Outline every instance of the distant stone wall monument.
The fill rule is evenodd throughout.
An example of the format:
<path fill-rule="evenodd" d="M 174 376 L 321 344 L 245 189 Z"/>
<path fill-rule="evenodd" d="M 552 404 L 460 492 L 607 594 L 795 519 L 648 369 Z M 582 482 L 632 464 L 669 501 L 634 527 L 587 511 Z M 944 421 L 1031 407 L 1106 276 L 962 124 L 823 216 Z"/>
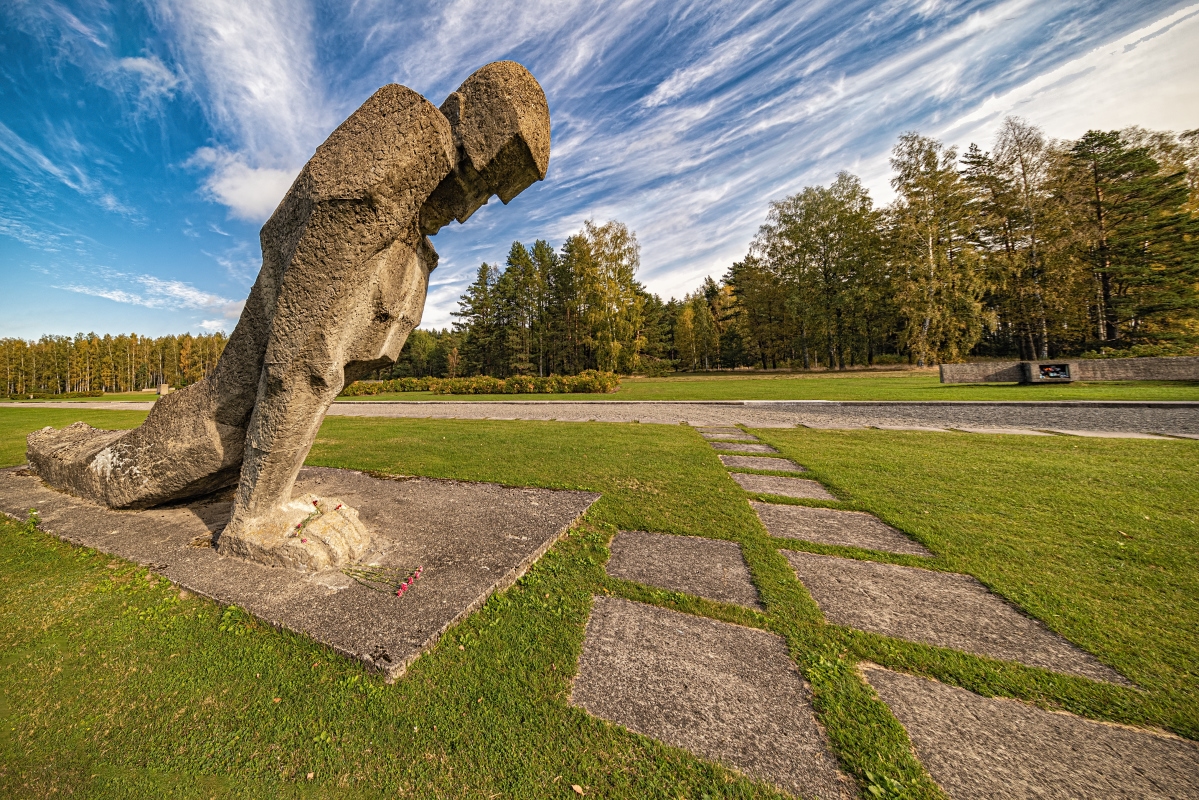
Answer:
<path fill-rule="evenodd" d="M 543 92 L 531 73 L 515 62 L 495 62 L 476 71 L 438 108 L 414 91 L 394 84 L 381 88 L 333 132 L 316 151 L 261 232 L 263 264 L 238 323 L 212 376 L 160 399 L 142 426 L 132 431 L 103 431 L 80 422 L 61 430 L 46 428 L 28 436 L 28 461 L 49 485 L 116 509 L 137 509 L 188 499 L 238 484 L 231 520 L 219 538 L 219 552 L 306 571 L 340 566 L 361 556 L 371 541 L 355 510 L 334 497 L 291 497 L 295 481 L 329 406 L 345 385 L 395 361 L 409 333 L 419 324 L 436 255 L 428 238 L 453 219 L 464 222 L 494 194 L 505 203 L 546 175 L 550 151 L 549 109 Z"/>
<path fill-rule="evenodd" d="M 981 383 L 1004 382 L 1033 383 L 1058 383 L 1080 381 L 1177 380 L 1199 381 L 1199 357 L 1140 357 L 1135 358 L 1081 359 L 1048 359 L 1040 361 L 992 361 L 961 364 L 941 364 L 940 369 L 940 383 Z"/>

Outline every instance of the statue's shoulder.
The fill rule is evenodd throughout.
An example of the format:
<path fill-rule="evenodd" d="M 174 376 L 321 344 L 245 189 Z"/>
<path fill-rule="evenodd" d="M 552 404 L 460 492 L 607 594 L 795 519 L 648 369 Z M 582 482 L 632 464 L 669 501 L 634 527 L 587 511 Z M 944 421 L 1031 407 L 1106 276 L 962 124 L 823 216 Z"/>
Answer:
<path fill-rule="evenodd" d="M 338 127 L 317 150 L 304 169 L 305 189 L 312 200 L 365 196 L 377 183 L 393 181 L 402 174 L 404 180 L 430 184 L 430 191 L 453 166 L 455 158 L 453 134 L 449 122 L 433 104 L 417 92 L 397 84 L 389 84 L 379 89 Z"/>

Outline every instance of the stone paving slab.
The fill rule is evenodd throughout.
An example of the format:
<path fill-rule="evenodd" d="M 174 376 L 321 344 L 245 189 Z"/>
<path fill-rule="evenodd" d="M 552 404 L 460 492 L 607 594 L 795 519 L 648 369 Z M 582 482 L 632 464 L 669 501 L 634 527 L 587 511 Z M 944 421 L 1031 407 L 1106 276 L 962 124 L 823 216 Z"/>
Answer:
<path fill-rule="evenodd" d="M 957 427 L 953 430 L 969 433 L 984 434 L 1005 434 L 1020 435 L 1043 436 L 1053 436 L 1054 434 L 1039 430 L 1016 428 L 976 427 Z"/>
<path fill-rule="evenodd" d="M 933 778 L 954 800 L 1004 800 L 1008 798 L 1103 798 L 1107 800 L 1199 797 L 1199 745 L 1171 735 L 1084 719 L 1071 714 L 1050 712 L 1011 699 L 987 698 L 925 678 L 897 673 L 871 665 L 862 669 L 867 680 L 907 730 L 919 759 Z"/>
<path fill-rule="evenodd" d="M 751 492 L 803 499 L 831 500 L 836 501 L 836 497 L 817 481 L 804 479 L 741 473 L 730 473 L 731 477 L 747 492 Z"/>
<path fill-rule="evenodd" d="M 758 596 L 738 544 L 730 541 L 636 531 L 620 531 L 610 545 L 611 556 L 605 570 L 611 576 L 726 603 L 761 608 Z"/>
<path fill-rule="evenodd" d="M 777 450 L 765 444 L 747 444 L 728 442 L 712 442 L 711 444 L 714 449 L 721 451 L 747 453 L 771 453 L 778 454 Z"/>
<path fill-rule="evenodd" d="M 852 429 L 875 425 L 917 425 L 953 428 L 976 427 L 1118 431 L 1199 434 L 1199 402 L 1187 401 L 682 401 L 623 401 L 609 399 L 584 401 L 544 400 L 475 401 L 448 400 L 434 401 L 339 400 L 329 409 L 328 415 L 388 417 L 478 419 L 502 413 L 528 420 L 583 417 L 600 422 L 656 422 L 702 426 L 792 427 L 797 425 L 830 429 Z M 0 407 L 87 408 L 149 410 L 151 402 L 98 402 L 0 403 Z"/>
<path fill-rule="evenodd" d="M 1167 440 L 1171 437 L 1155 434 L 1127 431 L 1081 430 L 1053 429 L 1047 429 L 1050 433 L 1072 436 L 1094 438 L 1112 438 L 1145 439 Z"/>
<path fill-rule="evenodd" d="M 812 711 L 810 695 L 781 637 L 762 631 L 607 596 L 596 596 L 588 625 L 570 702 L 589 713 L 708 759 L 715 760 L 806 798 L 837 799 L 853 795 L 853 785 L 840 771 Z"/>
<path fill-rule="evenodd" d="M 731 441 L 754 442 L 760 441 L 757 437 L 741 432 L 735 434 L 723 433 L 711 433 L 701 432 L 701 436 L 705 439 L 711 441 Z"/>
<path fill-rule="evenodd" d="M 145 565 L 183 587 L 223 603 L 232 603 L 273 624 L 306 634 L 348 656 L 362 660 L 394 680 L 447 629 L 478 607 L 494 592 L 513 584 L 597 498 L 597 494 L 415 478 L 389 480 L 348 470 L 306 468 L 301 471 L 295 491 L 338 498 L 356 508 L 373 536 L 373 551 L 362 560 L 406 572 L 422 565 L 425 573 L 402 598 L 362 586 L 337 570 L 306 574 L 218 555 L 210 542 L 227 524 L 232 504 L 232 491 L 193 504 L 140 511 L 116 511 L 49 489 L 25 468 L 0 470 L 0 511 L 24 519 L 30 507 L 39 509 L 43 529 L 63 539 Z"/>
<path fill-rule="evenodd" d="M 706 426 L 700 425 L 696 426 L 696 430 L 702 434 L 732 434 L 736 435 L 745 433 L 742 429 L 730 426 Z"/>
<path fill-rule="evenodd" d="M 1118 673 L 990 592 L 972 576 L 792 551 L 783 553 L 830 623 L 908 640 L 1019 663 L 1096 680 L 1131 685 Z"/>
<path fill-rule="evenodd" d="M 771 536 L 796 539 L 825 544 L 860 548 L 902 554 L 929 556 L 930 552 L 919 543 L 870 514 L 821 508 L 766 503 L 751 501 L 751 504 Z"/>
<path fill-rule="evenodd" d="M 767 470 L 790 472 L 805 472 L 806 468 L 790 460 L 781 458 L 728 455 L 719 455 L 719 459 L 724 466 L 732 468 Z"/>

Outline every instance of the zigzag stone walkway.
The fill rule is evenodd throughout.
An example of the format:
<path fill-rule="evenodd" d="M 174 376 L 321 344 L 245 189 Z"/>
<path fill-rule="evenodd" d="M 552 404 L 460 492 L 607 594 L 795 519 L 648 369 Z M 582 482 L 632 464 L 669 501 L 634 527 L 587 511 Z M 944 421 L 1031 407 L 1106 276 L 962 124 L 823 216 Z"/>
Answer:
<path fill-rule="evenodd" d="M 809 697 L 782 640 L 770 633 L 612 597 L 595 597 L 571 701 L 593 714 L 731 766 L 804 797 L 843 797 L 856 795 L 852 782 L 840 773 L 813 715 Z M 944 791 L 954 799 L 1070 797 L 1139 798 L 1199 798 L 1199 746 L 1159 733 L 1095 722 L 1064 713 L 1047 712 L 1013 700 L 983 698 L 969 691 L 863 664 L 864 678 L 907 730 L 920 760 Z M 783 553 L 830 623 L 1096 680 L 1131 686 L 1120 674 L 1000 599 L 971 576 L 797 551 Z M 612 541 L 609 575 L 720 601 L 761 607 L 738 545 L 728 541 L 623 531 Z M 772 536 L 919 556 L 932 556 L 926 548 L 871 515 L 833 509 L 751 502 Z M 729 469 L 804 470 L 741 429 L 702 431 L 717 452 L 746 447 L 760 456 L 719 456 Z M 811 483 L 829 500 L 836 499 L 815 481 L 730 472 L 748 492 L 764 492 L 762 479 L 799 485 L 812 498 Z"/>
<path fill-rule="evenodd" d="M 1172 736 L 1090 721 L 1068 714 L 1047 712 L 1013 700 L 984 698 L 965 690 L 868 665 L 866 679 L 909 732 L 918 756 L 935 780 L 954 800 L 1043 797 L 1166 798 L 1199 797 L 1199 746 Z M 1100 681 L 1131 685 L 1124 677 L 994 595 L 971 576 L 787 550 L 783 553 L 830 622 L 899 638 L 1017 662 Z M 832 509 L 750 502 L 771 535 L 912 555 L 931 556 L 926 548 L 871 515 Z M 749 476 L 732 474 L 740 482 Z"/>

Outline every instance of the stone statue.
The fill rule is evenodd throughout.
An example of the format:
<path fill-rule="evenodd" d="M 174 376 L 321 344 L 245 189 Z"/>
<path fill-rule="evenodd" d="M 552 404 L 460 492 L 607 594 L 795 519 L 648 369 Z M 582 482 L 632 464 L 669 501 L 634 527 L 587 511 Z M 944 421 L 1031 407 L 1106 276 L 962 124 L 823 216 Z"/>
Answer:
<path fill-rule="evenodd" d="M 505 203 L 546 174 L 550 149 L 549 113 L 544 93 L 529 71 L 515 62 L 495 62 L 476 71 L 438 108 L 416 92 L 394 84 L 381 88 L 331 134 L 306 165 L 260 234 L 264 262 L 238 323 L 212 376 L 159 400 L 141 427 L 131 431 L 102 431 L 80 422 L 62 430 L 46 428 L 28 436 L 28 463 L 48 484 L 114 508 L 143 508 L 203 495 L 237 483 L 232 519 L 219 538 L 219 551 L 307 571 L 336 567 L 364 554 L 370 539 L 354 511 L 334 498 L 291 498 L 294 483 L 330 404 L 346 384 L 394 362 L 411 330 L 419 323 L 436 254 L 428 238 L 453 219 L 464 222 L 494 194 Z"/>

